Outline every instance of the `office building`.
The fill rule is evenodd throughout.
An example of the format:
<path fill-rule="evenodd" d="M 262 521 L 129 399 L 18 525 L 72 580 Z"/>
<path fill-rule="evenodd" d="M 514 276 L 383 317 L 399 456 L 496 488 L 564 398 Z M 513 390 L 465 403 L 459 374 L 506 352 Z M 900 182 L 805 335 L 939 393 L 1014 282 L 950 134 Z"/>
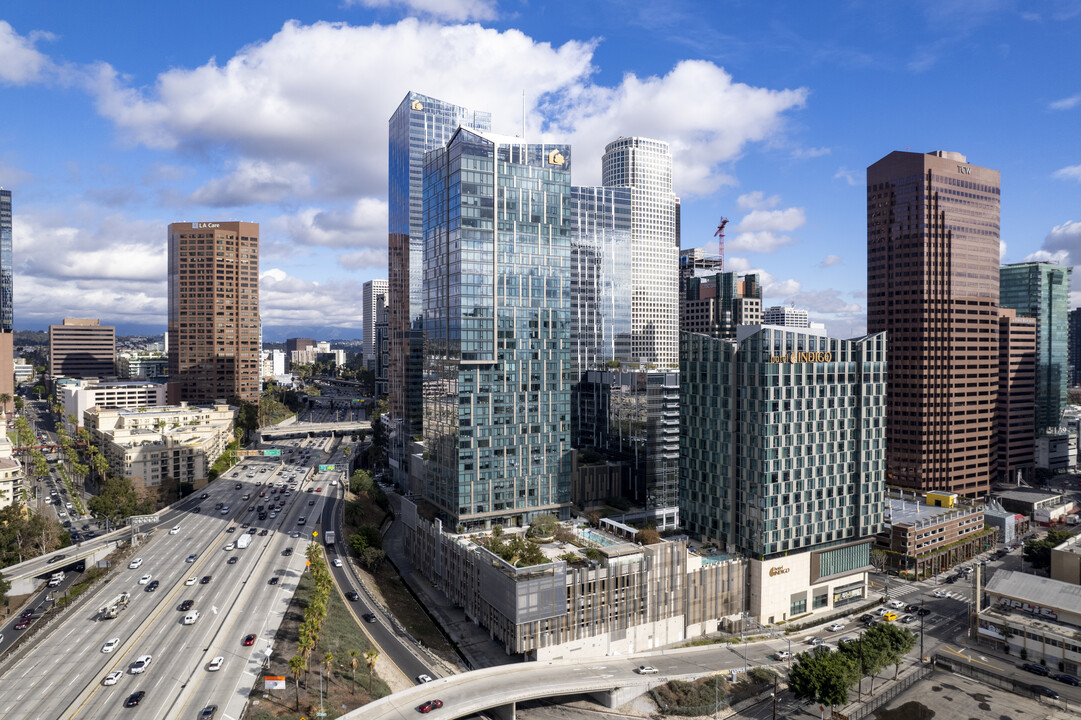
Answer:
<path fill-rule="evenodd" d="M 680 330 L 722 339 L 735 339 L 737 326 L 763 324 L 762 303 L 762 286 L 758 274 L 748 274 L 740 276 L 733 272 L 712 272 L 709 268 L 695 267 L 687 263 L 682 266 L 680 302 Z"/>
<path fill-rule="evenodd" d="M 424 230 L 423 179 L 426 151 L 444 147 L 458 127 L 470 127 L 483 132 L 491 129 L 490 113 L 473 110 L 409 91 L 389 120 L 389 212 L 387 297 L 390 356 L 388 371 L 390 436 L 388 446 L 389 465 L 396 479 L 404 485 L 409 473 L 409 461 L 413 440 L 422 436 L 423 413 L 421 375 L 424 363 Z"/>
<path fill-rule="evenodd" d="M 877 547 L 886 553 L 886 565 L 890 571 L 911 580 L 926 579 L 959 565 L 994 547 L 997 541 L 996 530 L 985 527 L 983 506 L 940 506 L 925 502 L 923 497 L 913 495 L 909 497 L 891 497 L 887 501 L 882 529 L 876 537 Z"/>
<path fill-rule="evenodd" d="M 116 375 L 116 354 L 115 327 L 101 325 L 98 319 L 64 319 L 61 325 L 49 325 L 49 375 L 51 380 L 61 377 L 76 379 L 89 378 L 104 378 Z"/>
<path fill-rule="evenodd" d="M 1038 436 L 1050 429 L 1058 428 L 1067 402 L 1069 326 L 1069 298 L 1071 267 L 1045 262 L 1027 262 L 1002 266 L 1000 270 L 1000 307 L 1014 309 L 1018 315 L 1035 319 L 1036 338 L 1035 429 Z"/>
<path fill-rule="evenodd" d="M 387 315 L 387 307 L 385 303 L 378 305 L 375 321 L 375 365 L 373 369 L 375 382 L 375 391 L 377 398 L 386 398 L 389 393 L 388 368 L 389 364 L 389 331 Z"/>
<path fill-rule="evenodd" d="M 288 338 L 286 341 L 285 354 L 286 358 L 291 361 L 294 352 L 302 352 L 315 349 L 317 342 L 315 339 L 307 338 Z"/>
<path fill-rule="evenodd" d="M 140 381 L 112 381 L 102 382 L 92 380 L 76 380 L 58 385 L 57 391 L 58 399 L 64 407 L 65 418 L 72 415 L 81 421 L 86 410 L 93 408 L 107 409 L 112 408 L 142 408 L 163 406 L 166 402 L 166 385 L 159 383 Z M 74 428 L 68 428 L 70 435 L 74 435 Z"/>
<path fill-rule="evenodd" d="M 379 313 L 380 307 L 386 305 L 387 290 L 387 279 L 375 279 L 363 282 L 362 293 L 363 355 L 365 366 L 368 370 L 374 371 L 377 362 L 376 357 L 377 351 L 375 326 Z"/>
<path fill-rule="evenodd" d="M 119 352 L 117 358 L 116 365 L 119 379 L 141 379 L 164 383 L 168 375 L 168 358 L 160 352 Z"/>
<path fill-rule="evenodd" d="M 0 394 L 5 394 L 13 399 L 0 406 L 4 414 L 11 414 L 14 409 L 14 357 L 13 334 L 13 245 L 12 222 L 12 191 L 0 188 Z"/>
<path fill-rule="evenodd" d="M 786 306 L 772 306 L 762 311 L 762 324 L 786 327 L 803 328 L 810 328 L 809 314 L 807 310 Z"/>
<path fill-rule="evenodd" d="M 1068 312 L 1068 350 L 1070 374 L 1069 383 L 1072 387 L 1081 383 L 1081 307 Z"/>
<path fill-rule="evenodd" d="M 259 226 L 256 222 L 217 222 L 172 223 L 168 230 L 169 313 L 168 326 L 170 344 L 168 394 L 170 403 L 188 402 L 206 404 L 233 399 L 258 404 L 260 391 Z"/>
<path fill-rule="evenodd" d="M 569 514 L 571 377 L 570 334 L 570 151 L 565 145 L 541 145 L 463 128 L 454 133 L 446 147 L 428 152 L 424 175 L 425 270 L 424 433 L 428 455 L 425 495 L 449 521 L 469 527 L 522 524 L 538 513 Z"/>
<path fill-rule="evenodd" d="M 880 333 L 850 340 L 833 339 L 813 331 L 763 325 L 741 327 L 735 341 L 681 333 L 680 444 L 680 521 L 690 535 L 751 559 L 748 609 L 753 618 L 772 623 L 811 613 L 824 614 L 865 598 L 870 545 L 882 522 L 885 487 L 884 457 L 886 424 L 886 337 Z"/>
<path fill-rule="evenodd" d="M 892 152 L 867 169 L 868 332 L 886 332 L 889 342 L 887 474 L 891 485 L 924 490 L 945 490 L 968 496 L 985 496 L 997 471 L 997 427 L 1000 173 L 971 164 L 960 153 L 937 151 L 932 153 Z"/>
<path fill-rule="evenodd" d="M 1015 310 L 999 308 L 999 373 L 997 419 L 998 468 L 997 477 L 1000 481 L 1016 482 L 1021 479 L 1032 481 L 1035 464 L 1036 351 L 1036 319 L 1029 317 L 1019 317 Z"/>
<path fill-rule="evenodd" d="M 676 368 L 678 361 L 679 302 L 678 297 L 679 246 L 676 234 L 676 201 L 672 184 L 672 157 L 667 143 L 642 137 L 622 137 L 608 144 L 602 157 L 602 184 L 607 187 L 622 186 L 631 188 L 632 218 L 631 228 L 632 354 L 638 361 Z"/>
<path fill-rule="evenodd" d="M 579 372 L 605 366 L 609 361 L 632 361 L 631 334 L 632 287 L 631 282 L 631 227 L 632 205 L 630 188 L 584 187 L 573 186 L 571 190 L 571 278 L 572 356 Z"/>

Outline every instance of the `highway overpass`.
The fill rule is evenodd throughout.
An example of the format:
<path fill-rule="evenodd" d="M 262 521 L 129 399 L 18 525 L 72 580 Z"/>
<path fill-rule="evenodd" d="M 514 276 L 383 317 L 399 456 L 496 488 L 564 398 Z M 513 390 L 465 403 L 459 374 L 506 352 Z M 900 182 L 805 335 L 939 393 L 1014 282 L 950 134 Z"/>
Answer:
<path fill-rule="evenodd" d="M 258 432 L 261 443 L 271 443 L 288 439 L 307 438 L 321 436 L 329 436 L 360 435 L 371 432 L 371 422 L 367 420 L 348 421 L 319 423 L 294 423 L 282 426 L 277 425 L 260 428 Z"/>

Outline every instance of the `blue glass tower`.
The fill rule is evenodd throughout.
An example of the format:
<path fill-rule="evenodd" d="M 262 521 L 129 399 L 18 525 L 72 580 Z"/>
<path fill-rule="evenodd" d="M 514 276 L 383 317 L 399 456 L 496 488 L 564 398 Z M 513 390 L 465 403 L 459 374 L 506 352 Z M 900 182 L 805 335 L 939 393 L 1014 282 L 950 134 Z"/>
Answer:
<path fill-rule="evenodd" d="M 414 92 L 408 92 L 389 120 L 389 192 L 388 281 L 387 312 L 389 347 L 388 383 L 391 421 L 389 451 L 391 467 L 400 482 L 409 474 L 407 465 L 411 441 L 422 434 L 421 376 L 423 361 L 423 182 L 424 156 L 427 151 L 444 146 L 456 129 L 461 126 L 490 130 L 490 113 L 474 111 Z"/>
<path fill-rule="evenodd" d="M 1020 316 L 1036 318 L 1036 390 L 1035 431 L 1037 436 L 1044 435 L 1048 428 L 1058 428 L 1067 400 L 1069 325 L 1069 287 L 1072 268 L 1047 262 L 1026 262 L 1000 267 L 1000 307 L 1014 309 Z"/>
<path fill-rule="evenodd" d="M 425 494 L 450 521 L 469 527 L 522 524 L 541 512 L 567 516 L 570 502 L 571 267 L 570 186 L 570 152 L 566 146 L 535 144 L 462 128 L 443 147 L 427 154 L 424 178 L 424 429 L 428 458 Z"/>
<path fill-rule="evenodd" d="M 12 195 L 10 190 L 0 189 L 0 332 L 13 332 L 13 261 L 12 238 Z"/>

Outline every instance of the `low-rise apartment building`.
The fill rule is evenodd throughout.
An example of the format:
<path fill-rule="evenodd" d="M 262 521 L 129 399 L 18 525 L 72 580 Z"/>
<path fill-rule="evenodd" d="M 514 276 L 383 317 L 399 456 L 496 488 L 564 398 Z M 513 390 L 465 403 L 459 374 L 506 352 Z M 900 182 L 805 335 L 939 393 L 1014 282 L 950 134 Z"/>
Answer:
<path fill-rule="evenodd" d="M 415 505 L 403 500 L 401 510 L 405 531 L 404 546 L 416 570 L 504 646 L 508 655 L 523 655 L 532 660 L 634 653 L 669 646 L 718 631 L 719 624 L 738 620 L 744 607 L 746 560 L 688 552 L 686 540 L 667 541 L 645 546 L 590 530 L 575 530 L 582 543 L 552 541 L 544 546 L 549 562 L 517 568 L 477 542 L 491 533 L 458 534 L 446 531 L 439 520 L 430 522 L 419 516 Z M 580 545 L 592 546 L 585 552 Z"/>
<path fill-rule="evenodd" d="M 84 413 L 84 425 L 90 433 L 91 440 L 108 460 L 111 474 L 130 478 L 135 489 L 141 498 L 152 497 L 160 504 L 170 501 L 178 496 L 181 483 L 190 483 L 194 490 L 206 485 L 210 468 L 232 440 L 237 408 L 228 405 L 192 406 L 182 405 L 127 409 L 123 408 L 111 409 L 91 408 Z"/>
<path fill-rule="evenodd" d="M 91 379 L 68 381 L 58 385 L 57 390 L 64 408 L 65 416 L 73 416 L 82 420 L 87 409 L 95 407 L 104 409 L 111 408 L 146 408 L 163 406 L 166 401 L 166 388 L 164 384 L 141 381 L 123 381 L 101 382 Z"/>
<path fill-rule="evenodd" d="M 7 507 L 18 500 L 17 495 L 21 489 L 23 475 L 21 464 L 14 456 L 14 448 L 9 438 L 5 435 L 0 437 L 0 508 Z"/>

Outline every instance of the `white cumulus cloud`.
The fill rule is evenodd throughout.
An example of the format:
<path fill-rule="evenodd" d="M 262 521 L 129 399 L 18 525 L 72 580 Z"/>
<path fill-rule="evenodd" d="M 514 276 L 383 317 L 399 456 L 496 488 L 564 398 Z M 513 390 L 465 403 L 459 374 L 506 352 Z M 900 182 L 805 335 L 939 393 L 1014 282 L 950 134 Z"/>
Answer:
<path fill-rule="evenodd" d="M 246 158 L 240 158 L 230 173 L 224 177 L 211 180 L 192 193 L 191 201 L 197 204 L 214 207 L 232 207 L 256 204 L 268 204 L 280 202 L 286 199 L 309 196 L 312 190 L 311 181 L 303 164 L 295 162 L 274 163 Z"/>
<path fill-rule="evenodd" d="M 306 208 L 294 214 L 281 216 L 270 221 L 267 225 L 274 233 L 285 236 L 302 245 L 342 248 L 382 248 L 385 252 L 387 244 L 388 204 L 383 199 L 366 197 L 357 201 L 350 207 L 339 209 Z"/>
<path fill-rule="evenodd" d="M 774 195 L 766 197 L 763 191 L 758 190 L 740 195 L 737 199 L 737 203 L 740 208 L 746 210 L 752 210 L 767 209 L 775 207 L 780 203 L 780 195 Z"/>
<path fill-rule="evenodd" d="M 792 207 L 781 210 L 753 210 L 740 221 L 736 229 L 740 231 L 752 232 L 756 231 L 789 232 L 802 226 L 806 221 L 805 212 L 803 208 Z"/>
<path fill-rule="evenodd" d="M 828 267 L 835 266 L 843 264 L 843 260 L 841 256 L 834 254 L 829 254 L 818 264 L 822 267 Z"/>
<path fill-rule="evenodd" d="M 1068 166 L 1055 171 L 1051 176 L 1057 179 L 1074 180 L 1081 181 L 1081 164 Z"/>
<path fill-rule="evenodd" d="M 1081 94 L 1071 96 L 1050 103 L 1049 108 L 1053 110 L 1067 110 L 1081 105 Z"/>
<path fill-rule="evenodd" d="M 55 68 L 53 62 L 36 48 L 36 43 L 41 40 L 51 40 L 53 35 L 42 32 L 33 32 L 26 36 L 18 34 L 9 22 L 0 20 L 0 83 L 12 85 L 25 85 L 42 81 Z"/>

